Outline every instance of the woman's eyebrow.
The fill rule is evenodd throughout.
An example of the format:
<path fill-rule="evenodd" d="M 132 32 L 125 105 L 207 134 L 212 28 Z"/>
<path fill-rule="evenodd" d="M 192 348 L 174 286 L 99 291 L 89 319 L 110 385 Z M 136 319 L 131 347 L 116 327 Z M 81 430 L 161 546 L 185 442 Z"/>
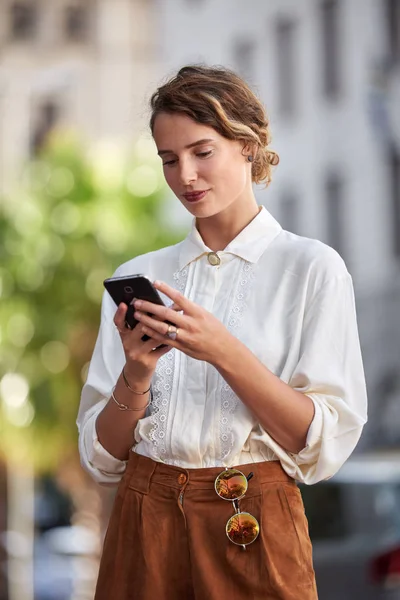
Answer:
<path fill-rule="evenodd" d="M 203 145 L 201 144 L 209 143 L 215 141 L 211 138 L 205 138 L 207 139 L 202 139 L 194 142 L 186 146 L 185 145 L 185 149 L 189 149 L 198 145 Z M 160 150 L 159 149 L 158 154 L 160 156 L 164 154 L 174 154 L 173 150 Z"/>

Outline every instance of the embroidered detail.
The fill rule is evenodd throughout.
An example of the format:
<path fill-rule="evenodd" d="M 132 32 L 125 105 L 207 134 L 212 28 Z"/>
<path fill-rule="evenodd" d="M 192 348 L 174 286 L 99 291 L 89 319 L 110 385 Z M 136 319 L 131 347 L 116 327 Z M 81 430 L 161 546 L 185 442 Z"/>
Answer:
<path fill-rule="evenodd" d="M 243 314 L 247 306 L 248 300 L 255 277 L 255 265 L 242 260 L 242 266 L 239 275 L 237 286 L 227 323 L 228 330 L 238 338 L 240 338 L 240 330 L 242 323 Z M 234 445 L 234 437 L 232 431 L 232 426 L 233 418 L 240 401 L 238 397 L 224 379 L 220 375 L 221 383 L 221 410 L 220 417 L 221 463 L 228 457 Z"/>
<path fill-rule="evenodd" d="M 174 349 L 159 358 L 156 369 L 152 386 L 153 396 L 150 407 L 151 411 L 151 416 L 150 420 L 152 428 L 149 434 L 149 438 L 153 443 L 156 453 L 161 460 L 165 461 L 165 457 L 167 453 L 166 442 L 166 427 L 168 415 L 169 399 L 173 381 L 175 357 L 175 351 Z"/>
<path fill-rule="evenodd" d="M 168 453 L 166 443 L 166 434 L 169 408 L 170 404 L 169 400 L 174 378 L 175 369 L 176 353 L 174 348 L 158 360 L 152 384 L 153 398 L 150 407 L 150 420 L 152 427 L 149 434 L 149 438 L 152 442 L 159 459 L 165 462 L 171 463 L 171 461 L 166 459 Z M 176 272 L 173 276 L 175 283 L 175 288 L 183 294 L 185 290 L 188 274 L 188 267 L 181 271 Z"/>
<path fill-rule="evenodd" d="M 173 277 L 175 282 L 176 282 L 176 288 L 179 292 L 184 293 L 186 287 L 188 272 L 188 267 L 185 267 L 182 271 L 178 271 L 174 273 Z"/>

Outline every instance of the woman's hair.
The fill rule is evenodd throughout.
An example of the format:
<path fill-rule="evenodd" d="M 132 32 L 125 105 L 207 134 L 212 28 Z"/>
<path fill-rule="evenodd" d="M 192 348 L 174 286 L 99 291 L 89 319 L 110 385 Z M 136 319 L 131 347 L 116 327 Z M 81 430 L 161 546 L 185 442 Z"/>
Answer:
<path fill-rule="evenodd" d="M 246 83 L 235 73 L 225 68 L 190 65 L 180 69 L 177 75 L 158 88 L 151 98 L 151 114 L 150 127 L 153 133 L 156 116 L 161 113 L 183 113 L 197 122 L 211 127 L 228 140 L 243 141 L 243 148 L 247 145 L 256 150 L 252 167 L 252 179 L 256 184 L 264 181 L 267 186 L 271 180 L 272 166 L 279 164 L 279 155 L 268 147 L 271 140 L 269 122 L 263 105 Z"/>

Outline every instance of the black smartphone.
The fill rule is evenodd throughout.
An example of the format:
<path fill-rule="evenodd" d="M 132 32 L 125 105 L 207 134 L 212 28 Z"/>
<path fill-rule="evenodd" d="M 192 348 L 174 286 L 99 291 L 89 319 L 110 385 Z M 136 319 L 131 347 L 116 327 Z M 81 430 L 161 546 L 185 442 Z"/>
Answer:
<path fill-rule="evenodd" d="M 125 323 L 128 328 L 133 329 L 139 322 L 133 317 L 135 309 L 131 303 L 133 299 L 145 300 L 160 305 L 166 306 L 160 295 L 148 277 L 142 274 L 136 274 L 134 275 L 111 278 L 104 280 L 103 284 L 118 307 L 121 302 L 127 304 L 128 308 L 125 319 Z M 148 340 L 149 336 L 143 335 L 142 340 L 144 341 Z"/>

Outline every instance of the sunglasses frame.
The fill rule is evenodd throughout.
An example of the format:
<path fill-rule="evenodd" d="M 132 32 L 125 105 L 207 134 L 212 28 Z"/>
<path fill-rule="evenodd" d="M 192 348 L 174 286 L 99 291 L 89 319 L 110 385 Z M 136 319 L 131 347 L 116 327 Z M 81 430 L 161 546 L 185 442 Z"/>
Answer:
<path fill-rule="evenodd" d="M 254 476 L 252 471 L 247 477 L 239 469 L 231 468 L 226 467 L 225 470 L 218 474 L 215 480 L 214 485 L 215 490 L 218 496 L 222 499 L 227 501 L 232 502 L 235 512 L 228 520 L 225 528 L 226 534 L 229 540 L 236 545 L 241 546 L 245 551 L 247 546 L 254 542 L 257 538 L 259 534 L 260 527 L 258 521 L 254 516 L 249 513 L 245 511 L 241 511 L 239 505 L 239 501 L 244 498 L 247 492 L 248 488 L 248 484 L 249 480 Z M 241 544 L 236 542 L 229 536 L 228 532 L 228 528 L 231 520 L 239 515 L 248 515 L 254 520 L 257 525 L 257 534 L 254 539 L 249 542 L 245 544 Z M 230 471 L 234 472 L 238 475 L 242 476 L 246 482 L 246 488 L 243 494 L 236 498 L 226 498 L 219 493 L 217 487 L 217 482 L 226 471 Z"/>

